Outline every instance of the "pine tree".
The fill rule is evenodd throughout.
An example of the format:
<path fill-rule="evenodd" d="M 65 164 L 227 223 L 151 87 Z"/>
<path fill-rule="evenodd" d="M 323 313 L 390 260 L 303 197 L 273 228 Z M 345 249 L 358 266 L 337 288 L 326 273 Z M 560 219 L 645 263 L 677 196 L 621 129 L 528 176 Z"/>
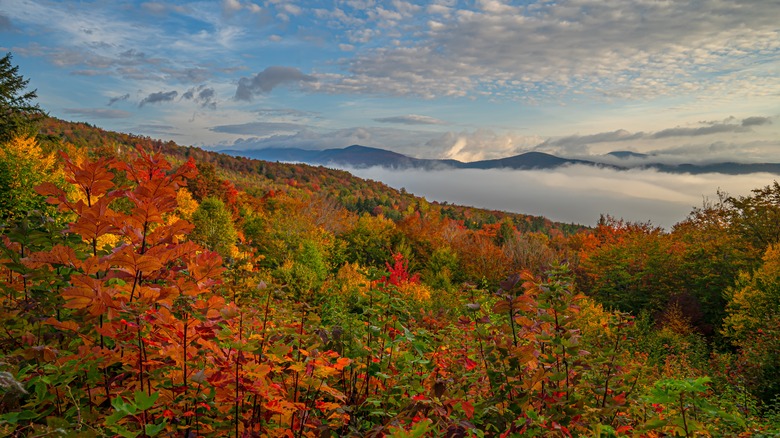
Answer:
<path fill-rule="evenodd" d="M 33 104 L 33 100 L 37 97 L 36 90 L 24 92 L 29 80 L 18 73 L 19 67 L 12 65 L 12 54 L 9 52 L 0 59 L 0 142 L 6 142 L 15 135 L 22 134 L 35 135 L 34 121 L 44 114 L 37 103 Z"/>

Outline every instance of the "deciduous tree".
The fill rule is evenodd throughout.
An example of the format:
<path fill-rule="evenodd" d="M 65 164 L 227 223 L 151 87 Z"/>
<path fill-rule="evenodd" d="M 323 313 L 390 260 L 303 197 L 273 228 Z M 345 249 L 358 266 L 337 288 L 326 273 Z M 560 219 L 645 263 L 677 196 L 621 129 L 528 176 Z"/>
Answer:
<path fill-rule="evenodd" d="M 234 226 L 231 214 L 221 200 L 215 197 L 206 197 L 192 214 L 192 221 L 195 228 L 190 236 L 191 239 L 201 244 L 225 257 L 230 256 L 231 248 L 235 245 L 237 238 L 237 233 Z"/>

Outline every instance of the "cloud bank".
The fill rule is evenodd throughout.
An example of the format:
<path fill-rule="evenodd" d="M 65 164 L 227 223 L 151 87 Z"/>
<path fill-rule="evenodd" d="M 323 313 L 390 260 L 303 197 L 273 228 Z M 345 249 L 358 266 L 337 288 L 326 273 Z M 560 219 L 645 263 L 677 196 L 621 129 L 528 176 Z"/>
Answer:
<path fill-rule="evenodd" d="M 365 48 L 346 63 L 350 72 L 331 75 L 319 87 L 330 92 L 379 92 L 426 97 L 485 95 L 530 100 L 538 98 L 555 99 L 582 94 L 604 99 L 621 98 L 635 99 L 706 91 L 717 94 L 763 95 L 768 90 L 778 90 L 780 78 L 755 65 L 754 61 L 769 53 L 777 53 L 780 45 L 774 2 L 741 3 L 706 0 L 698 2 L 651 2 L 631 0 L 618 3 L 564 0 L 556 2 L 527 2 L 512 4 L 496 1 L 480 1 L 470 7 L 455 3 L 430 5 L 422 17 L 416 18 L 400 8 L 393 12 L 403 34 L 423 36 L 404 44 Z M 357 27 L 354 15 L 330 13 L 330 17 L 346 26 Z M 359 24 L 368 24 L 374 17 L 369 13 Z M 732 57 L 739 52 L 743 58 Z M 373 34 L 372 42 L 380 38 Z"/>
<path fill-rule="evenodd" d="M 381 181 L 397 189 L 404 188 L 409 192 L 432 201 L 446 201 L 459 204 L 543 216 L 560 222 L 595 225 L 601 214 L 609 214 L 615 217 L 637 222 L 649 221 L 656 225 L 668 228 L 685 219 L 694 207 L 700 207 L 705 198 L 716 199 L 716 191 L 720 189 L 731 195 L 747 195 L 752 189 L 771 184 L 777 175 L 763 174 L 731 176 L 716 174 L 688 175 L 666 174 L 651 170 L 620 171 L 586 166 L 572 166 L 554 171 L 527 171 L 456 169 L 432 171 L 412 170 L 391 170 L 382 168 L 346 169 L 357 176 Z"/>

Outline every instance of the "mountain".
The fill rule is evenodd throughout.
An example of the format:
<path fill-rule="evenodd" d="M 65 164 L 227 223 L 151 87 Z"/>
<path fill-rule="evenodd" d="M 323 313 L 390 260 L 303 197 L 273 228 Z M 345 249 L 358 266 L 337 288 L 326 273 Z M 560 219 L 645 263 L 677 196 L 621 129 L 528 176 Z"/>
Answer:
<path fill-rule="evenodd" d="M 339 149 L 311 150 L 296 148 L 269 148 L 253 150 L 223 150 L 219 152 L 234 156 L 257 159 L 268 161 L 295 162 L 317 165 L 340 165 L 361 168 L 376 166 L 392 168 L 417 168 L 432 169 L 438 167 L 460 167 L 464 164 L 455 160 L 431 160 L 414 158 L 388 150 L 358 145 L 353 145 L 348 147 Z"/>
<path fill-rule="evenodd" d="M 566 165 L 576 164 L 591 165 L 601 165 L 591 161 L 563 158 L 540 152 L 529 152 L 506 158 L 471 162 L 465 163 L 457 160 L 447 159 L 418 159 L 384 149 L 355 145 L 340 149 L 328 149 L 320 151 L 291 148 L 270 148 L 240 151 L 234 150 L 221 150 L 220 152 L 230 155 L 269 161 L 296 162 L 319 165 L 341 165 L 360 168 L 376 166 L 401 169 L 410 168 L 435 169 L 440 168 L 487 169 L 505 168 L 522 170 L 535 169 L 551 169 Z"/>
<path fill-rule="evenodd" d="M 425 169 L 429 170 L 453 168 L 464 169 L 512 169 L 517 170 L 550 169 L 571 165 L 581 165 L 603 167 L 619 170 L 642 169 L 654 169 L 661 172 L 694 174 L 715 173 L 734 175 L 766 172 L 780 175 L 780 163 L 744 163 L 728 162 L 704 164 L 677 164 L 651 163 L 617 165 L 587 160 L 560 157 L 542 152 L 529 152 L 505 158 L 467 162 L 448 159 L 420 159 L 383 149 L 358 145 L 353 145 L 348 147 L 322 150 L 310 150 L 295 148 L 270 148 L 251 150 L 221 150 L 220 152 L 233 156 L 257 159 L 266 161 L 295 162 L 316 165 L 332 165 L 362 168 L 377 166 L 398 169 Z M 650 155 L 629 151 L 613 151 L 606 155 L 622 159 L 639 158 L 648 159 Z"/>
<path fill-rule="evenodd" d="M 621 159 L 636 158 L 645 158 L 649 157 L 649 155 L 641 153 L 630 151 L 612 151 L 606 155 L 614 157 Z"/>
<path fill-rule="evenodd" d="M 708 173 L 717 173 L 731 175 L 742 175 L 756 173 L 763 173 L 780 174 L 780 163 L 746 163 L 724 162 L 722 163 L 716 163 L 696 165 L 697 164 L 681 164 L 677 165 L 657 164 L 650 164 L 641 166 L 641 168 L 651 168 L 662 172 L 673 173 L 703 174 Z"/>
<path fill-rule="evenodd" d="M 577 164 L 590 165 L 594 166 L 599 164 L 594 162 L 583 160 L 562 158 L 549 154 L 538 152 L 528 152 L 522 154 L 500 159 L 486 160 L 467 163 L 460 167 L 466 168 L 487 169 L 505 168 L 522 170 L 539 169 L 551 169 L 567 165 Z"/>

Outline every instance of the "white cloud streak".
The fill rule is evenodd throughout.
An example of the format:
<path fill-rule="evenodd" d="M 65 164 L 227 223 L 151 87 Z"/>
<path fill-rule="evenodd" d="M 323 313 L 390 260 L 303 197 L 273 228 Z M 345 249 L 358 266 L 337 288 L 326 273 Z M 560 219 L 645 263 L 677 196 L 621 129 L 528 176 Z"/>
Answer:
<path fill-rule="evenodd" d="M 412 125 L 442 125 L 448 123 L 446 122 L 429 116 L 410 114 L 409 115 L 378 118 L 374 119 L 376 121 L 382 123 L 390 123 Z"/>

